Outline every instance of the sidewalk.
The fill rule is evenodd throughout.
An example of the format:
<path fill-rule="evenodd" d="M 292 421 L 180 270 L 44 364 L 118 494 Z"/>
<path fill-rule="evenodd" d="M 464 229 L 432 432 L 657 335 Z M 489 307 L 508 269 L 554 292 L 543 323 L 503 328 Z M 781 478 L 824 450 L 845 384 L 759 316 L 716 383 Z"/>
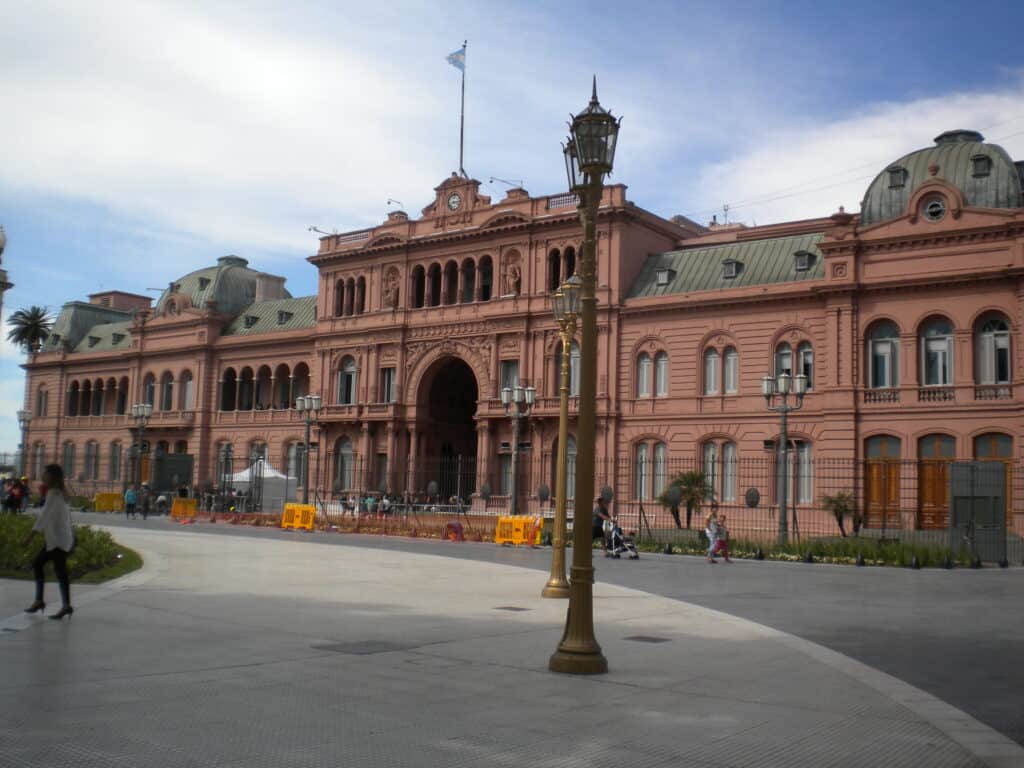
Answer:
<path fill-rule="evenodd" d="M 683 603 L 600 583 L 595 588 L 597 631 L 612 670 L 607 676 L 580 678 L 554 675 L 545 668 L 560 635 L 567 603 L 538 597 L 545 578 L 526 569 L 432 556 L 317 544 L 218 537 L 187 531 L 121 529 L 117 538 L 147 555 L 147 569 L 114 586 L 86 593 L 71 624 L 38 620 L 0 637 L 0 764 L 36 766 L 517 766 L 945 766 L 1023 766 L 1021 747 L 930 697 L 825 649 L 764 627 Z"/>

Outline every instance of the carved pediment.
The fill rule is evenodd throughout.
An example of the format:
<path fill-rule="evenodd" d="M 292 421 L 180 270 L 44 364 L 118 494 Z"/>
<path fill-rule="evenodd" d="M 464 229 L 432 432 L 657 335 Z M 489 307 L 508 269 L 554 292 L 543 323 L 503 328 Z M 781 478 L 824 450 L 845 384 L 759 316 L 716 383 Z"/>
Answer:
<path fill-rule="evenodd" d="M 530 217 L 515 211 L 506 211 L 497 214 L 482 224 L 481 229 L 530 223 Z"/>
<path fill-rule="evenodd" d="M 367 242 L 364 248 L 370 248 L 387 245 L 401 244 L 406 241 L 401 237 L 392 233 L 385 233 L 374 238 Z"/>

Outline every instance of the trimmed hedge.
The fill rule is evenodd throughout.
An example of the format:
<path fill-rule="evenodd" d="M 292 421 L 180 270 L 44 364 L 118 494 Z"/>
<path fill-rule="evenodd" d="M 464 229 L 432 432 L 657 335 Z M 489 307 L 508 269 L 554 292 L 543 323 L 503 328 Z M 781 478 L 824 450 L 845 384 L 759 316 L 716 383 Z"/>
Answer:
<path fill-rule="evenodd" d="M 75 526 L 76 548 L 67 561 L 70 578 L 76 581 L 94 581 L 112 578 L 139 567 L 142 559 L 136 553 L 116 543 L 109 532 L 95 529 L 89 526 Z M 32 576 L 31 563 L 40 550 L 43 540 L 41 534 L 34 535 L 27 547 L 22 543 L 27 533 L 31 530 L 35 518 L 31 515 L 1 515 L 0 520 L 0 576 L 15 578 L 28 578 Z"/>

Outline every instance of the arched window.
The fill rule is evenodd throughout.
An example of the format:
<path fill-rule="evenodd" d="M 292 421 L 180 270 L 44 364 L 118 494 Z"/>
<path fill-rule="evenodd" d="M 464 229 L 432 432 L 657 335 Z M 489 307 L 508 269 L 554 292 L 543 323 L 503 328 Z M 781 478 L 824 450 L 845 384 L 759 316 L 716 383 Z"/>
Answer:
<path fill-rule="evenodd" d="M 978 460 L 1000 460 L 1007 461 L 1013 458 L 1013 440 L 1009 435 L 998 433 L 985 433 L 974 438 L 974 457 Z"/>
<path fill-rule="evenodd" d="M 574 248 L 570 246 L 566 248 L 564 255 L 564 267 L 563 272 L 564 276 L 564 280 L 567 280 L 575 274 L 576 270 L 576 253 Z"/>
<path fill-rule="evenodd" d="M 796 475 L 794 484 L 795 494 L 794 500 L 798 504 L 811 504 L 814 500 L 813 493 L 814 487 L 813 456 L 811 442 L 795 440 Z"/>
<path fill-rule="evenodd" d="M 221 386 L 221 400 L 220 405 L 222 411 L 232 411 L 236 410 L 237 388 L 237 376 L 234 368 L 229 368 L 224 371 Z"/>
<path fill-rule="evenodd" d="M 734 394 L 738 392 L 739 369 L 739 356 L 737 350 L 733 347 L 727 347 L 724 353 L 723 377 L 724 391 L 727 394 Z"/>
<path fill-rule="evenodd" d="M 436 263 L 430 265 L 427 273 L 428 291 L 428 306 L 435 307 L 441 305 L 441 266 Z"/>
<path fill-rule="evenodd" d="M 151 372 L 143 378 L 143 402 L 151 405 L 155 405 L 156 389 L 156 384 L 155 377 Z"/>
<path fill-rule="evenodd" d="M 170 372 L 166 372 L 161 376 L 160 389 L 160 411 L 172 411 L 174 408 L 173 391 L 173 377 Z"/>
<path fill-rule="evenodd" d="M 813 371 L 814 367 L 813 348 L 810 342 L 805 341 L 799 344 L 797 351 L 797 373 L 806 376 L 806 385 L 808 390 L 813 389 Z"/>
<path fill-rule="evenodd" d="M 645 352 L 639 355 L 637 359 L 637 397 L 642 398 L 646 398 L 651 396 L 652 388 L 652 375 L 653 369 L 651 357 Z"/>
<path fill-rule="evenodd" d="M 41 443 L 37 443 L 34 447 L 32 459 L 31 478 L 36 479 L 41 478 L 43 468 L 45 464 L 45 446 Z"/>
<path fill-rule="evenodd" d="M 899 460 L 901 457 L 901 442 L 899 438 L 887 435 L 879 435 L 866 439 L 865 446 L 866 457 L 870 460 Z"/>
<path fill-rule="evenodd" d="M 91 413 L 92 397 L 92 385 L 91 381 L 86 381 L 82 384 L 81 391 L 81 399 L 80 414 L 84 416 L 89 416 Z"/>
<path fill-rule="evenodd" d="M 343 491 L 353 487 L 354 464 L 354 455 L 352 441 L 346 437 L 341 437 L 336 445 L 334 484 L 335 491 Z"/>
<path fill-rule="evenodd" d="M 293 483 L 297 487 L 302 487 L 303 479 L 301 463 L 304 444 L 293 442 L 289 442 L 286 447 L 286 458 L 285 471 L 286 475 Z"/>
<path fill-rule="evenodd" d="M 579 381 L 580 349 L 577 341 L 572 341 L 570 347 L 569 368 L 570 366 L 569 385 L 569 397 L 575 397 L 579 396 Z M 563 350 L 560 343 L 557 349 L 555 362 L 556 382 L 560 382 Z"/>
<path fill-rule="evenodd" d="M 462 264 L 461 268 L 462 284 L 462 292 L 459 301 L 462 303 L 471 303 L 475 300 L 476 292 L 476 268 L 473 259 L 465 259 Z"/>
<path fill-rule="evenodd" d="M 344 280 L 342 279 L 335 280 L 334 291 L 333 316 L 338 317 L 342 315 L 344 306 Z"/>
<path fill-rule="evenodd" d="M 125 415 L 127 408 L 129 385 L 129 381 L 127 377 L 122 377 L 118 383 L 116 399 L 116 411 L 117 415 Z"/>
<path fill-rule="evenodd" d="M 366 308 L 366 280 L 364 276 L 360 276 L 356 282 L 355 313 L 360 315 L 364 313 Z"/>
<path fill-rule="evenodd" d="M 109 457 L 109 465 L 108 472 L 109 480 L 113 482 L 121 480 L 122 447 L 120 441 L 115 441 L 110 444 Z"/>
<path fill-rule="evenodd" d="M 654 360 L 654 386 L 655 396 L 660 397 L 664 397 L 668 395 L 669 372 L 669 361 L 667 353 L 662 351 L 656 354 Z"/>
<path fill-rule="evenodd" d="M 458 296 L 458 267 L 455 261 L 450 261 L 445 265 L 444 274 L 444 288 L 442 300 L 445 305 L 450 305 L 456 303 Z"/>
<path fill-rule="evenodd" d="M 357 370 L 355 361 L 351 356 L 347 356 L 342 359 L 339 371 L 338 388 L 338 404 L 343 405 L 351 405 L 356 403 L 357 393 Z"/>
<path fill-rule="evenodd" d="M 653 453 L 653 479 L 652 496 L 655 498 L 659 497 L 665 489 L 667 480 L 667 447 L 665 443 L 659 442 L 654 444 Z"/>
<path fill-rule="evenodd" d="M 490 256 L 484 255 L 480 260 L 478 267 L 478 276 L 480 285 L 479 292 L 480 301 L 489 301 L 492 296 L 493 288 L 493 264 Z"/>
<path fill-rule="evenodd" d="M 93 395 L 91 405 L 91 414 L 95 416 L 102 415 L 103 411 L 104 385 L 103 381 L 98 379 L 95 382 L 93 386 Z"/>
<path fill-rule="evenodd" d="M 980 326 L 975 340 L 976 382 L 981 385 L 1009 384 L 1011 379 L 1009 325 L 1003 317 L 987 317 Z"/>
<path fill-rule="evenodd" d="M 238 390 L 238 405 L 237 409 L 241 411 L 249 411 L 253 410 L 255 389 L 254 372 L 250 367 L 246 366 L 241 372 Z"/>
<path fill-rule="evenodd" d="M 76 381 L 71 383 L 68 392 L 68 398 L 66 412 L 69 417 L 73 417 L 78 415 L 80 394 L 79 383 Z"/>
<path fill-rule="evenodd" d="M 418 265 L 412 270 L 410 292 L 413 308 L 420 308 L 424 307 L 426 292 L 426 280 L 424 266 Z"/>
<path fill-rule="evenodd" d="M 945 317 L 936 317 L 923 324 L 920 334 L 921 356 L 921 383 L 925 386 L 950 386 L 953 381 L 953 329 L 951 324 Z"/>
<path fill-rule="evenodd" d="M 777 345 L 775 353 L 775 376 L 785 373 L 793 376 L 792 350 L 789 343 L 783 342 Z"/>
<path fill-rule="evenodd" d="M 84 479 L 94 481 L 99 480 L 99 447 L 97 441 L 91 440 L 85 444 Z"/>
<path fill-rule="evenodd" d="M 718 444 L 712 442 L 708 442 L 704 444 L 702 451 L 702 465 L 705 483 L 707 487 L 711 490 L 711 496 L 710 501 L 716 501 L 718 498 L 719 457 Z"/>
<path fill-rule="evenodd" d="M 722 470 L 721 475 L 722 479 L 721 498 L 723 502 L 735 502 L 737 495 L 737 471 L 738 467 L 737 446 L 732 442 L 725 442 L 722 447 Z"/>
<path fill-rule="evenodd" d="M 555 249 L 549 253 L 548 260 L 548 291 L 555 292 L 561 284 L 561 256 L 559 250 Z"/>
<path fill-rule="evenodd" d="M 650 498 L 650 474 L 651 470 L 649 460 L 649 451 L 647 443 L 638 443 L 635 448 L 635 469 L 636 473 L 635 484 L 635 498 L 641 500 Z"/>
<path fill-rule="evenodd" d="M 63 444 L 61 465 L 66 478 L 73 478 L 75 469 L 75 448 L 74 443 L 68 441 Z"/>
<path fill-rule="evenodd" d="M 355 281 L 353 277 L 348 277 L 345 283 L 345 295 L 343 315 L 348 316 L 353 315 L 355 306 Z"/>
<path fill-rule="evenodd" d="M 190 371 L 186 371 L 182 374 L 181 381 L 181 410 L 192 410 L 194 406 L 194 384 L 193 377 Z"/>
<path fill-rule="evenodd" d="M 174 453 L 177 455 L 188 455 L 188 442 L 185 440 L 177 440 L 174 445 Z"/>
<path fill-rule="evenodd" d="M 292 374 L 290 407 L 294 407 L 296 401 L 298 397 L 310 394 L 310 374 L 309 369 L 306 363 L 301 362 L 296 365 Z"/>
<path fill-rule="evenodd" d="M 48 401 L 48 391 L 43 387 L 41 386 L 37 388 L 35 407 L 35 415 L 39 417 L 44 417 L 47 415 Z"/>
<path fill-rule="evenodd" d="M 718 351 L 712 347 L 704 351 L 703 359 L 704 381 L 704 395 L 717 395 L 719 392 L 719 369 L 720 359 Z"/>
<path fill-rule="evenodd" d="M 868 334 L 868 381 L 871 388 L 878 389 L 894 388 L 899 386 L 899 329 L 893 322 L 883 321 L 873 325 Z"/>

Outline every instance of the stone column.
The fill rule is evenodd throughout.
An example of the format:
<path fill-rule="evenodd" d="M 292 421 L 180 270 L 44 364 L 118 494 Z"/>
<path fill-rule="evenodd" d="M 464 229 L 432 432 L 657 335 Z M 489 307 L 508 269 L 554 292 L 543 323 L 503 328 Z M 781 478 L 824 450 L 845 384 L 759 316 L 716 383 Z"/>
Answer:
<path fill-rule="evenodd" d="M 396 457 L 396 433 L 394 423 L 389 421 L 386 425 L 386 441 L 387 461 L 385 474 L 385 478 L 389 493 L 393 493 L 396 486 L 396 478 L 395 471 L 397 463 L 395 459 Z"/>
<path fill-rule="evenodd" d="M 408 489 L 410 493 L 416 493 L 418 489 L 418 480 L 417 476 L 419 447 L 418 440 L 418 432 L 415 424 L 411 424 L 409 428 L 408 463 Z"/>
<path fill-rule="evenodd" d="M 490 470 L 490 427 L 489 420 L 485 419 L 480 419 L 477 423 L 477 464 L 476 471 L 477 475 L 476 482 L 477 491 L 479 491 L 484 482 L 490 482 L 489 474 Z M 492 493 L 497 491 L 492 486 Z"/>
<path fill-rule="evenodd" d="M 900 334 L 899 379 L 901 386 L 916 390 L 919 385 L 918 368 L 919 351 L 916 336 L 913 332 Z M 909 401 L 916 401 L 916 391 L 911 393 Z"/>
<path fill-rule="evenodd" d="M 239 373 L 236 377 L 236 385 L 234 409 L 236 411 L 241 411 L 241 406 L 240 398 L 242 378 Z"/>
<path fill-rule="evenodd" d="M 361 479 L 362 490 L 369 489 L 372 477 L 373 449 L 371 430 L 370 424 L 364 422 L 361 429 L 361 451 L 363 458 L 362 476 Z"/>
<path fill-rule="evenodd" d="M 500 337 L 497 333 L 492 336 L 490 362 L 491 379 L 492 383 L 490 397 L 495 398 L 499 397 L 501 388 L 499 358 L 499 341 Z"/>
<path fill-rule="evenodd" d="M 457 294 L 453 303 L 462 303 L 465 286 L 465 271 L 460 265 L 457 270 Z"/>

